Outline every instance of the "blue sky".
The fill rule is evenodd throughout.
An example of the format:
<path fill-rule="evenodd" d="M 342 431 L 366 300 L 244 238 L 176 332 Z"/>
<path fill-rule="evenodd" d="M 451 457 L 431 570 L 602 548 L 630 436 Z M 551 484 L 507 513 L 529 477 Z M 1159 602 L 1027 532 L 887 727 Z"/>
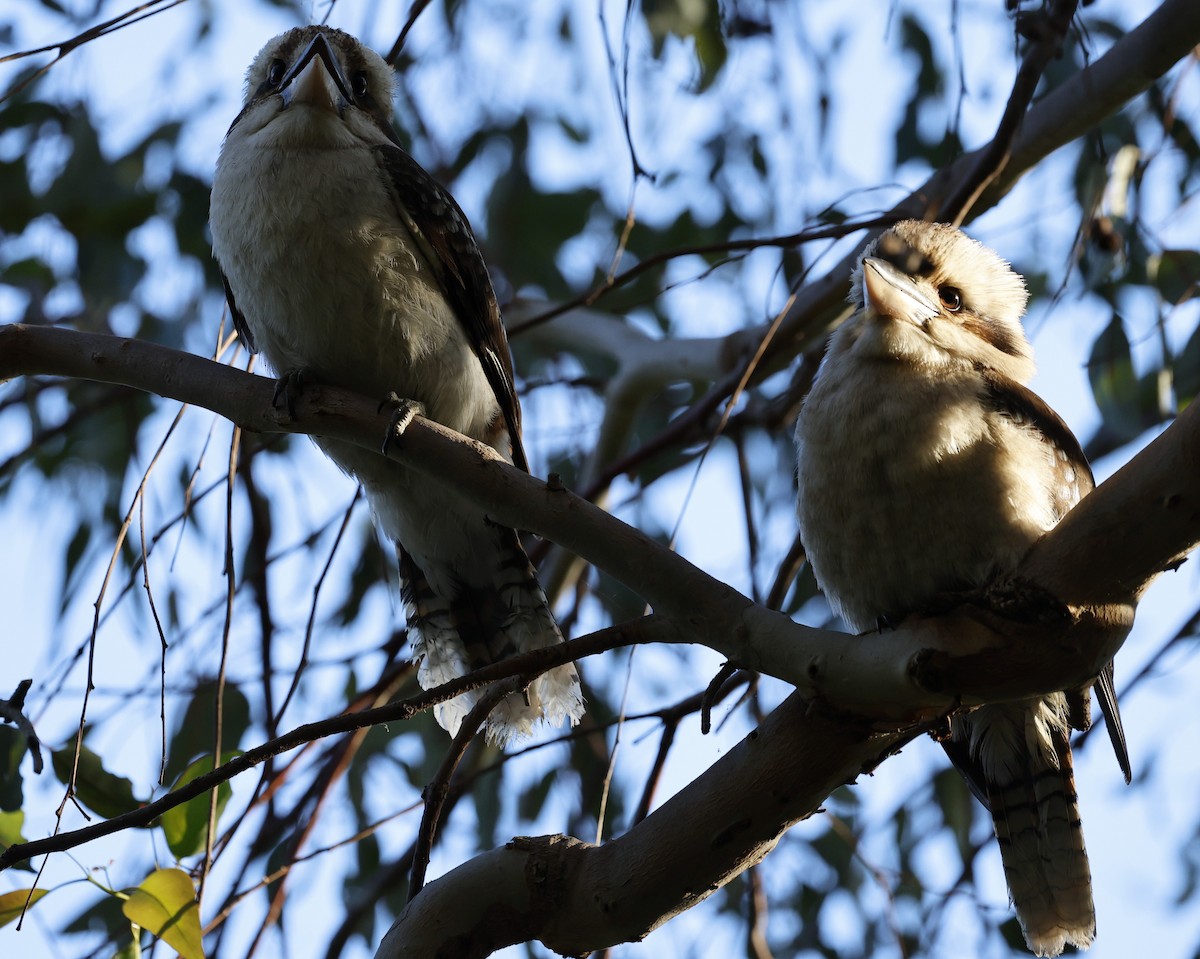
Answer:
<path fill-rule="evenodd" d="M 860 147 L 873 130 L 890 130 L 907 89 L 878 82 L 881 75 L 909 69 L 894 48 L 895 11 L 884 2 L 848 7 L 830 2 L 795 6 L 796 33 L 775 38 L 793 55 L 757 60 L 750 46 L 715 98 L 684 94 L 691 60 L 682 52 L 653 63 L 636 35 L 630 59 L 634 139 L 647 165 L 688 171 L 677 187 L 632 183 L 593 4 L 575 5 L 568 16 L 590 56 L 572 63 L 537 40 L 554 36 L 555 3 L 518 18 L 513 4 L 494 4 L 492 21 L 474 24 L 463 41 L 480 74 L 503 78 L 479 97 L 493 109 L 525 110 L 590 90 L 579 120 L 605 130 L 608 149 L 582 154 L 565 138 L 539 132 L 533 156 L 539 180 L 563 188 L 593 182 L 618 210 L 633 196 L 642 218 L 670 218 L 685 204 L 702 220 L 709 201 L 688 165 L 696 140 L 734 121 L 808 129 L 815 80 L 804 50 L 845 44 L 846 56 L 834 59 L 833 157 L 789 153 L 793 136 L 770 145 L 779 174 L 770 195 L 747 193 L 745 203 L 785 233 L 837 196 L 888 181 L 894 185 L 860 198 L 863 209 L 888 204 L 925 178 L 921 168 L 892 170 L 889 150 Z M 1192 748 L 1200 733 L 1189 703 L 1200 683 L 1200 667 L 1187 647 L 1163 658 L 1157 675 L 1122 700 L 1135 771 L 1147 784 L 1127 791 L 1101 735 L 1079 752 L 1077 770 L 1101 926 L 1092 957 L 1191 957 L 1200 938 L 1200 908 L 1173 905 L 1182 885 L 1178 843 L 1195 828 L 1200 769 Z M 210 37 L 190 47 L 198 5 L 187 4 L 72 53 L 46 81 L 63 100 L 88 99 L 115 154 L 167 117 L 189 118 L 177 163 L 209 178 L 224 131 L 239 108 L 243 70 L 265 39 L 294 23 L 291 16 L 263 5 L 223 5 Z M 0 578 L 0 609 L 20 611 L 5 658 L 0 693 L 24 676 L 46 676 L 87 633 L 103 564 L 87 574 L 61 619 L 56 614 L 60 583 L 33 556 L 53 553 L 74 527 L 70 513 L 43 511 L 45 490 L 26 475 L 0 507 L 5 563 L 14 573 Z M 709 521 L 730 511 L 732 457 L 718 448 L 691 489 L 690 472 L 669 478 L 621 514 L 632 521 L 650 514 L 671 525 L 682 514 L 678 548 L 697 565 L 748 589 L 741 540 Z M 1023 269 L 1065 270 L 1076 212 L 1043 201 L 1071 190 L 1070 156 L 1060 155 L 1026 177 L 1001 207 L 983 217 L 971 230 Z M 1085 437 L 1098 423 L 1083 364 L 1088 346 L 1110 318 L 1094 297 L 1073 293 L 1027 319 L 1041 368 L 1033 386 Z M 155 671 L 121 633 L 141 628 L 140 614 L 120 611 L 102 637 L 95 716 L 120 715 L 103 742 L 120 770 L 146 788 L 157 750 L 157 703 L 151 700 L 118 713 L 119 693 Z M 740 284 L 684 287 L 673 294 L 672 309 L 686 333 L 714 336 L 758 319 L 783 303 L 770 255 Z M 966 55 L 962 136 L 969 148 L 985 141 L 994 127 L 1012 71 L 1011 43 L 1000 3 L 962 38 L 963 51 L 996 50 L 985 62 Z M 863 857 L 886 868 L 892 860 L 887 824 L 914 783 L 945 762 L 939 750 L 922 739 L 857 787 L 867 828 Z M 284 538 L 339 515 L 353 488 L 313 450 L 305 448 L 267 480 L 286 492 L 294 528 L 281 530 Z M 1155 584 L 1118 662 L 1118 683 L 1138 670 L 1187 616 L 1200 592 L 1195 563 Z M 435 22 L 413 33 L 413 50 L 429 59 L 410 92 L 437 139 L 453 143 L 470 133 L 471 113 L 453 110 L 456 77 Z M 702 688 L 719 660 L 700 650 L 683 664 L 672 651 L 643 649 L 636 669 L 655 679 L 633 690 L 630 710 L 647 708 L 684 683 Z M 671 954 L 684 942 L 708 942 L 707 956 L 728 955 L 740 932 L 714 924 L 714 911 L 701 906 L 622 955 Z M 136 240 L 159 265 L 141 292 L 147 304 L 164 307 L 201 282 L 199 271 L 170 257 L 166 230 L 149 226 Z M 747 730 L 741 716 L 718 736 L 702 738 L 689 726 L 668 768 L 664 796 L 690 781 Z M 331 20 L 385 50 L 405 14 L 397 4 L 338 3 Z M 1165 245 L 1195 244 L 1200 221 L 1195 204 L 1170 210 L 1150 183 L 1142 199 Z M 184 539 L 177 562 L 198 585 L 194 619 L 222 586 L 210 538 Z M 394 593 L 375 594 L 357 629 L 322 636 L 330 659 L 336 643 L 362 649 L 400 616 Z M 313 903 L 293 954 L 336 922 L 327 905 L 342 901 L 334 868 L 309 871 Z M 81 676 L 74 673 L 60 702 L 35 701 L 42 736 L 61 741 L 77 721 Z M 75 947 L 54 945 L 36 911 L 26 932 L 0 931 L 0 950 L 7 956 L 75 955 Z M 29 1 L 13 11 L 21 48 L 62 39 L 61 27 Z M 786 503 L 763 517 L 764 577 L 793 537 L 794 523 Z M 637 784 L 657 743 L 632 729 L 622 741 L 618 778 Z M 1130 332 L 1140 362 L 1149 362 L 1158 347 L 1145 303 L 1129 302 Z M 535 398 L 525 411 L 531 436 L 573 426 L 550 403 Z M 955 936 L 975 904 L 954 901 L 934 955 L 967 955 Z M 432 876 L 469 854 L 469 823 L 460 822 L 433 860 Z M 980 890 L 999 911 L 1007 901 L 995 849 L 980 862 Z M 921 858 L 927 883 L 950 882 L 951 851 L 931 841 Z M 116 885 L 137 880 L 121 874 L 121 841 L 76 851 L 85 867 L 112 859 Z M 801 844 L 785 841 L 764 867 L 767 875 L 808 868 Z M 95 895 L 83 884 L 57 891 L 45 915 L 70 914 Z M 456 194 L 473 219 L 485 208 L 484 177 L 468 173 Z M 1154 5 L 1100 0 L 1088 10 L 1134 24 Z M 822 919 L 852 940 L 859 923 L 844 901 L 832 896 Z M 587 665 L 592 682 L 620 685 L 626 668 L 624 654 Z M 212 296 L 204 328 L 192 330 L 189 348 L 208 353 L 222 308 Z M 1194 72 L 1179 86 L 1179 109 L 1195 124 L 1200 112 L 1200 86 Z M 1196 303 L 1169 318 L 1169 336 L 1177 346 L 1198 321 Z M 585 238 L 570 254 L 585 266 L 604 261 L 612 252 Z M 46 874 L 50 886 L 78 879 L 82 869 L 57 856 Z M 795 98 L 754 99 L 757 85 L 771 81 L 795 85 Z M 921 9 L 933 35 L 949 35 L 948 13 Z M 46 229 L 24 238 L 37 249 L 54 248 L 65 239 Z M 26 442 L 0 419 L 0 455 Z M 522 57 L 504 58 L 516 21 L 522 22 Z M 212 418 L 190 410 L 189 427 L 203 439 Z M 223 510 L 214 500 L 200 526 L 219 530 Z M 1119 467 L 1124 451 L 1095 464 L 1099 478 Z M 534 777 L 553 762 L 536 758 L 516 775 Z M 290 600 L 305 609 L 308 581 L 298 580 Z M 620 4 L 607 3 L 609 29 L 620 27 Z M 213 449 L 223 450 L 227 431 L 218 423 Z M 823 826 L 817 821 L 794 828 L 796 838 Z M 786 64 L 783 80 L 768 73 L 773 61 Z M 57 804 L 56 791 L 45 783 L 45 807 Z M 310 719 L 301 700 L 289 718 Z M 0 322 L 7 322 L 5 292 L 0 289 Z M 6 874 L 0 891 L 25 879 Z M 547 831 L 562 828 L 550 814 L 542 824 Z M 355 536 L 368 537 L 362 512 Z M 218 451 L 209 476 L 221 474 Z M 177 452 L 188 463 L 195 445 Z"/>

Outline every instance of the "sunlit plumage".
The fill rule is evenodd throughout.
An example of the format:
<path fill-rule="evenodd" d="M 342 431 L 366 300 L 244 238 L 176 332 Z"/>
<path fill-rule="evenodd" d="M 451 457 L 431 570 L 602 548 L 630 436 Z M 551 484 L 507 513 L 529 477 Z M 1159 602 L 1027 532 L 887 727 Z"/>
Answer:
<path fill-rule="evenodd" d="M 800 534 L 818 583 L 837 612 L 858 632 L 897 624 L 912 611 L 934 612 L 953 595 L 979 586 L 1016 567 L 1034 541 L 1054 525 L 1094 484 L 1079 444 L 1058 415 L 1024 385 L 1034 373 L 1032 353 L 1020 324 L 1027 297 L 1023 280 L 995 253 L 950 226 L 907 220 L 892 227 L 868 248 L 852 280 L 855 314 L 837 330 L 796 426 Z M 1086 948 L 1096 934 L 1090 874 L 1079 818 L 1069 741 L 1070 722 L 1086 721 L 1086 705 L 1078 691 L 1020 702 L 985 706 L 955 717 L 946 749 L 993 816 L 1009 887 L 1028 945 L 1039 955 L 1058 956 L 1067 943 Z M 1128 767 L 1112 688 L 1110 664 L 1097 686 L 1124 769 Z"/>

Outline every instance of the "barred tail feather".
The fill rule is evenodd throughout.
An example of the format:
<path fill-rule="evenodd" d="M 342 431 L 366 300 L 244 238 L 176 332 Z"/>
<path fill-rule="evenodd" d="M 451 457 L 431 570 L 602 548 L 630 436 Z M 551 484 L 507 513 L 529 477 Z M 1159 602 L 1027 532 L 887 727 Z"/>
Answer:
<path fill-rule="evenodd" d="M 497 566 L 494 586 L 507 613 L 496 634 L 500 647 L 492 651 L 498 657 L 548 647 L 562 642 L 563 638 L 549 607 L 548 600 L 514 530 L 505 530 L 506 560 Z M 550 726 L 576 725 L 582 717 L 584 705 L 577 671 L 574 663 L 568 663 L 541 674 L 532 681 L 526 691 L 522 708 L 515 708 L 511 697 L 494 711 L 489 721 L 488 739 L 504 743 L 518 735 L 528 735 L 534 721 L 541 718 Z"/>
<path fill-rule="evenodd" d="M 1026 939 L 1037 956 L 1059 956 L 1067 942 L 1086 949 L 1095 937 L 1095 921 L 1089 870 L 1068 756 L 1066 769 L 1045 769 L 1038 772 L 1032 783 L 993 792 L 991 798 L 995 829 L 1013 902 Z M 1027 796 L 1030 788 L 1034 789 L 1034 798 Z"/>
<path fill-rule="evenodd" d="M 1066 705 L 1061 693 L 1041 701 L 983 707 L 956 722 L 955 736 L 969 735 L 971 755 L 992 815 L 1011 898 L 1029 948 L 1038 956 L 1058 957 L 1068 943 L 1086 949 L 1095 937 L 1095 918 L 1089 867 L 1078 808 L 1066 719 Z"/>
<path fill-rule="evenodd" d="M 401 588 L 414 659 L 418 666 L 417 679 L 422 689 L 430 689 L 465 675 L 470 671 L 464 646 L 454 622 L 453 613 L 448 603 L 433 592 L 427 580 L 404 550 L 399 549 Z M 478 691 L 474 690 L 434 706 L 435 720 L 452 736 L 456 735 L 462 721 L 478 701 Z"/>
<path fill-rule="evenodd" d="M 431 688 L 505 657 L 563 642 L 561 635 L 536 576 L 514 530 L 499 530 L 502 540 L 492 586 L 481 590 L 462 587 L 451 600 L 436 594 L 425 575 L 404 549 L 399 549 L 402 588 L 421 687 Z M 536 721 L 545 720 L 549 725 L 577 724 L 583 713 L 583 701 L 576 667 L 568 662 L 537 677 L 524 692 L 509 695 L 494 708 L 487 722 L 487 740 L 501 745 L 531 735 Z M 470 691 L 434 708 L 435 720 L 454 736 L 465 716 L 478 701 L 480 691 Z"/>

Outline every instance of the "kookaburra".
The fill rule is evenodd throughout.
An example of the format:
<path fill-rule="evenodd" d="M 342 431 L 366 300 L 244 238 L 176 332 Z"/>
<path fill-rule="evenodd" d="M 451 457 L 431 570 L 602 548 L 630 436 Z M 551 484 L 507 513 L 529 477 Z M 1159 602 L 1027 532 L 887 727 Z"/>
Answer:
<path fill-rule="evenodd" d="M 1079 443 L 1057 414 L 1026 386 L 1035 366 L 1020 322 L 1028 296 L 1023 281 L 997 254 L 951 226 L 907 220 L 894 225 L 867 248 L 851 282 L 855 314 L 836 331 L 796 424 L 800 536 L 818 583 L 835 611 L 859 633 L 897 624 L 908 614 L 937 607 L 949 595 L 977 588 L 1016 567 L 1032 545 L 1095 485 Z M 1058 956 L 1067 943 L 1087 948 L 1096 933 L 1091 884 L 1074 783 L 1069 730 L 1089 722 L 1087 691 L 1069 691 L 1039 699 L 984 706 L 953 718 L 946 751 L 992 814 L 1013 903 L 1029 946 L 1039 956 Z M 1126 778 L 1128 766 L 1109 664 L 1095 686 Z"/>
<path fill-rule="evenodd" d="M 211 234 L 235 327 L 249 349 L 261 351 L 278 374 L 351 389 L 378 399 L 394 394 L 439 423 L 489 445 L 526 470 L 511 357 L 489 274 L 466 217 L 451 196 L 402 149 L 390 121 L 394 75 L 380 56 L 343 31 L 321 26 L 291 29 L 267 43 L 248 69 L 243 108 L 227 132 L 218 163 L 211 198 Z M 375 452 L 320 438 L 319 448 L 363 486 L 381 531 L 397 548 L 407 616 L 421 684 L 430 688 L 507 655 L 561 642 L 561 635 L 515 531 L 491 524 L 481 508 Z M 577 671 L 569 665 L 551 670 L 498 706 L 489 719 L 489 737 L 500 742 L 529 732 L 535 720 L 577 722 L 583 710 Z M 438 722 L 453 734 L 479 695 L 471 692 L 436 708 Z"/>

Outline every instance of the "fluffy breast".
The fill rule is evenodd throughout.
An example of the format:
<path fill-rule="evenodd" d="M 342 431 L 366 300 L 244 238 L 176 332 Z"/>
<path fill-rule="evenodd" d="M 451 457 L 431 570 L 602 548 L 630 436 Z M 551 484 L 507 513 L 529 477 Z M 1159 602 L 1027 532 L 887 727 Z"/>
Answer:
<path fill-rule="evenodd" d="M 464 329 L 441 293 L 440 279 L 421 256 L 396 211 L 373 150 L 363 147 L 303 148 L 293 144 L 286 151 L 265 142 L 264 131 L 224 148 L 214 184 L 211 218 L 215 254 L 259 348 L 276 372 L 304 367 L 321 380 L 380 398 L 391 391 L 423 403 L 432 419 L 482 440 L 497 415 L 497 404 Z"/>
<path fill-rule="evenodd" d="M 888 362 L 862 362 L 845 357 L 837 370 L 824 370 L 805 403 L 797 425 L 800 533 L 816 578 L 833 606 L 857 631 L 874 627 L 880 617 L 896 620 L 945 593 L 981 585 L 998 572 L 1013 567 L 1037 538 L 1056 521 L 1048 488 L 1054 465 L 1044 443 L 1026 427 L 1013 423 L 986 406 L 982 380 L 970 370 L 936 377 L 915 375 L 911 368 Z"/>

